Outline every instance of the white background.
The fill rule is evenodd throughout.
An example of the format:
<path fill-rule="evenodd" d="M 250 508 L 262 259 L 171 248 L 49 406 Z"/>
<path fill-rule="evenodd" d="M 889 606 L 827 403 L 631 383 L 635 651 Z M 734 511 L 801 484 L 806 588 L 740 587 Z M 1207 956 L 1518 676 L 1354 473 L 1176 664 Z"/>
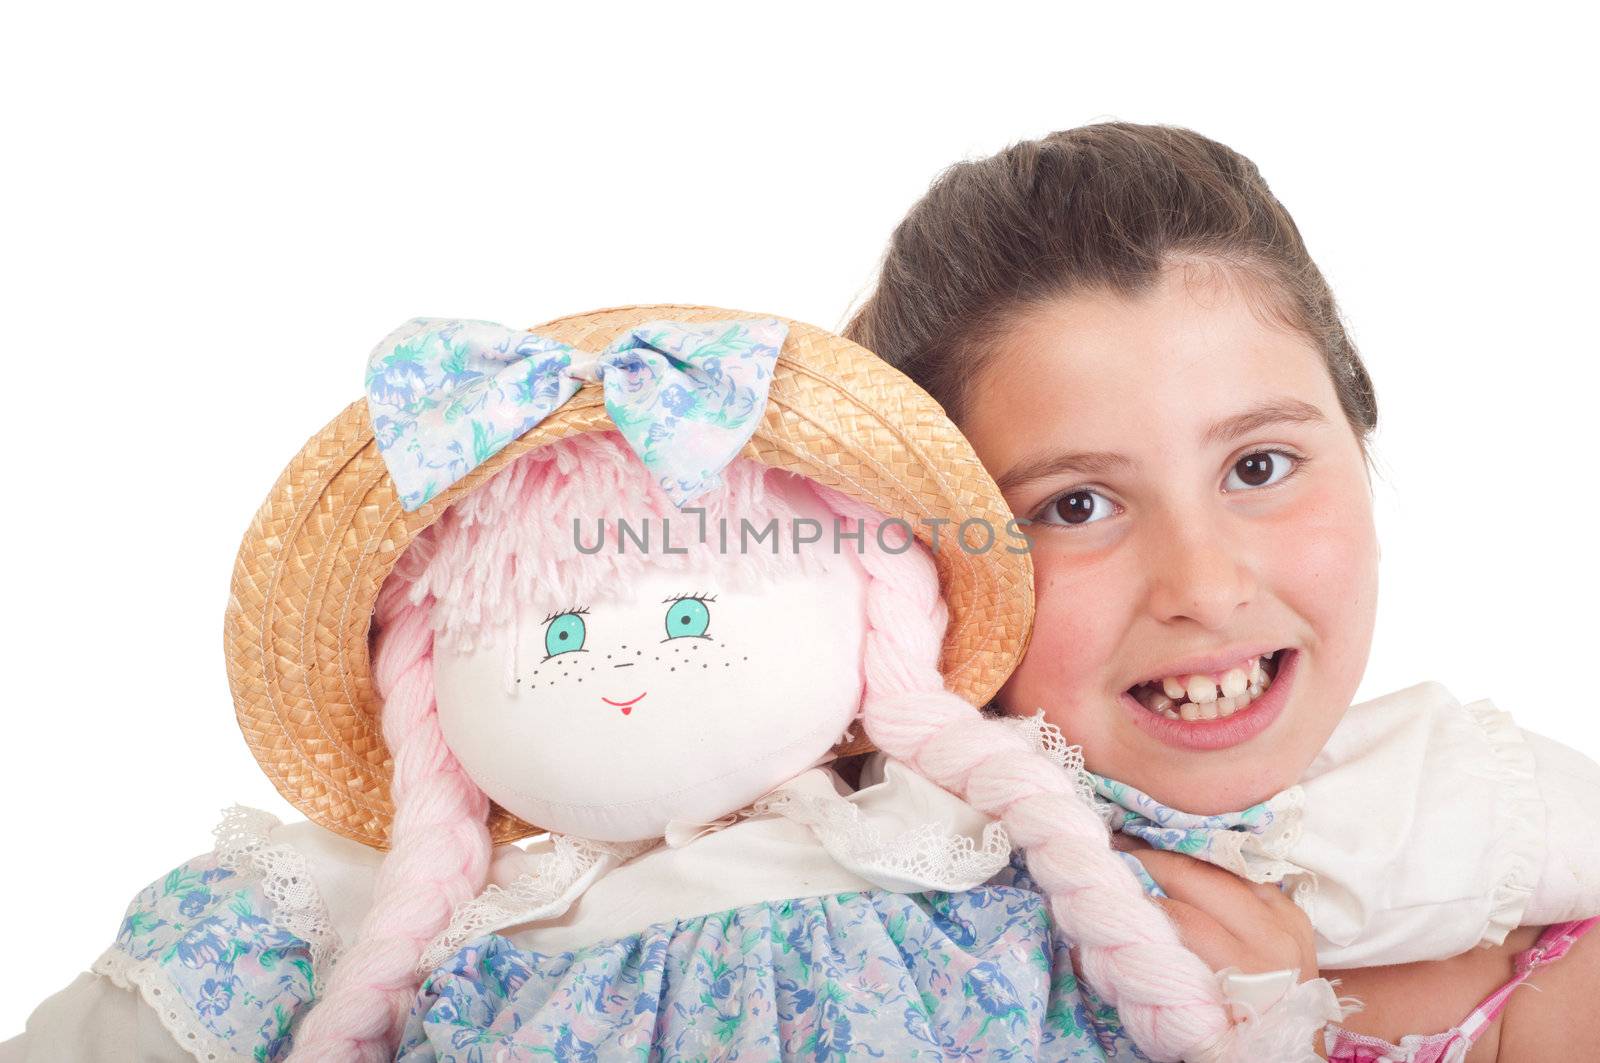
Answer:
<path fill-rule="evenodd" d="M 1252 156 L 1293 215 L 1339 297 L 1379 388 L 1383 585 L 1379 632 L 1363 697 L 1437 677 L 1464 700 L 1490 696 L 1525 724 L 1600 756 L 1594 423 L 1597 397 L 1593 32 L 1545 10 L 1488 19 L 1454 8 L 1308 11 L 1264 4 L 1141 4 L 1124 19 L 1088 10 L 811 4 L 781 10 L 765 5 L 576 9 L 325 5 L 8 8 L 0 27 L 4 344 L 5 733 L 0 738 L 0 800 L 5 810 L 0 902 L 0 1039 L 111 942 L 126 902 L 143 884 L 208 846 L 221 807 L 237 801 L 293 815 L 256 768 L 235 726 L 223 668 L 221 620 L 233 555 L 256 506 L 303 440 L 358 396 L 367 350 L 410 315 L 477 316 L 520 326 L 603 305 L 688 300 L 785 315 L 836 328 L 870 284 L 890 228 L 944 165 L 1052 130 L 1105 118 L 1189 125 Z"/>

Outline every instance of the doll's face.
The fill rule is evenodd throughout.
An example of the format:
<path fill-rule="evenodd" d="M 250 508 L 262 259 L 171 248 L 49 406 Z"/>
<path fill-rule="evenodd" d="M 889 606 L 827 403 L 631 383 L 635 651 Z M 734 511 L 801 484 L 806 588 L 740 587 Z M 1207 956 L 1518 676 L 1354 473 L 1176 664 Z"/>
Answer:
<path fill-rule="evenodd" d="M 463 654 L 440 653 L 435 660 L 436 697 L 445 740 L 475 782 L 495 801 L 524 819 L 547 829 L 594 839 L 618 841 L 660 837 L 668 821 L 705 822 L 740 808 L 819 761 L 840 737 L 860 708 L 865 576 L 849 550 L 827 557 L 825 574 L 796 572 L 749 591 L 720 586 L 714 570 L 695 573 L 655 570 L 608 597 L 549 610 L 527 609 L 520 614 L 514 662 L 505 645 Z"/>

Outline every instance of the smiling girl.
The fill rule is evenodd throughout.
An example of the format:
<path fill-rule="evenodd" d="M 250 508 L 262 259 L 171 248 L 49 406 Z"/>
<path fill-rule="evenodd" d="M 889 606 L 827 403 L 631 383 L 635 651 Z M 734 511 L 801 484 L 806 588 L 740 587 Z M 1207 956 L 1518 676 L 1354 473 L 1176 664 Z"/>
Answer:
<path fill-rule="evenodd" d="M 1329 1059 L 1585 1059 L 1600 1046 L 1600 1016 L 1574 1004 L 1600 986 L 1600 944 L 1583 935 L 1595 920 L 1528 926 L 1529 866 L 1593 868 L 1592 829 L 1562 840 L 1553 810 L 1568 796 L 1600 794 L 1591 762 L 1517 728 L 1486 704 L 1460 707 L 1435 683 L 1352 708 L 1373 639 L 1378 563 L 1366 450 L 1378 416 L 1373 386 L 1295 225 L 1247 158 L 1189 130 L 1110 123 L 1061 132 L 946 171 L 896 229 L 876 289 L 846 331 L 924 385 L 962 427 L 1018 517 L 1031 520 L 1038 610 L 1029 653 L 996 699 L 996 709 L 1023 716 L 1039 708 L 1081 748 L 1114 825 L 1158 846 L 1138 853 L 1186 940 L 1216 968 L 1298 968 L 1301 979 L 1317 976 L 1308 917 L 1268 883 L 1300 882 L 1293 895 L 1334 922 L 1341 902 L 1357 920 L 1339 977 L 1367 1008 L 1324 1034 Z M 1542 994 L 1496 993 L 1534 973 Z M 1337 953 L 1319 920 L 1316 957 Z M 1403 941 L 1380 952 L 1371 942 L 1384 931 Z"/>

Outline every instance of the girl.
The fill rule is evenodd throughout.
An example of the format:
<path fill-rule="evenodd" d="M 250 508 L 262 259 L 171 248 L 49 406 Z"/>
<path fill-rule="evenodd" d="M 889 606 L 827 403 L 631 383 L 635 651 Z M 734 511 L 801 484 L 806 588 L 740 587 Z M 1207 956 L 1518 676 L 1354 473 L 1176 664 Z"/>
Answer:
<path fill-rule="evenodd" d="M 1189 130 L 1110 123 L 1062 132 L 946 171 L 894 232 L 877 287 L 845 331 L 922 383 L 964 430 L 1018 517 L 1032 520 L 1038 613 L 1029 653 L 996 700 L 1005 713 L 1045 712 L 1081 748 L 1101 794 L 1124 804 L 1115 817 L 1160 842 L 1174 822 L 1188 841 L 1255 830 L 1235 810 L 1285 811 L 1275 799 L 1327 766 L 1329 739 L 1342 724 L 1366 662 L 1373 627 L 1378 552 L 1364 460 L 1377 413 L 1373 386 L 1293 222 L 1246 158 Z M 1343 988 L 1366 1001 L 1366 1010 L 1325 1034 L 1331 1059 L 1584 1059 L 1600 1048 L 1600 1017 L 1573 1004 L 1600 984 L 1600 944 L 1582 936 L 1592 921 L 1509 931 L 1502 945 L 1446 960 L 1343 972 Z M 1168 852 L 1138 853 L 1190 944 L 1215 965 L 1306 967 L 1306 918 L 1272 890 Z M 1522 738 L 1490 709 L 1466 713 L 1428 684 L 1351 712 L 1348 725 L 1369 737 L 1398 718 L 1466 734 L 1486 747 Z M 1434 807 L 1447 786 L 1464 802 L 1480 789 L 1449 760 L 1424 764 L 1397 757 L 1401 776 L 1370 780 L 1368 793 L 1390 791 L 1394 808 L 1430 787 Z M 1554 761 L 1591 794 L 1593 765 L 1547 742 L 1537 747 L 1541 770 Z M 1571 950 L 1536 980 L 1546 992 L 1504 998 L 1494 990 Z M 1364 821 L 1353 836 L 1406 841 L 1398 812 Z M 1372 878 L 1427 877 L 1430 868 L 1378 860 Z"/>

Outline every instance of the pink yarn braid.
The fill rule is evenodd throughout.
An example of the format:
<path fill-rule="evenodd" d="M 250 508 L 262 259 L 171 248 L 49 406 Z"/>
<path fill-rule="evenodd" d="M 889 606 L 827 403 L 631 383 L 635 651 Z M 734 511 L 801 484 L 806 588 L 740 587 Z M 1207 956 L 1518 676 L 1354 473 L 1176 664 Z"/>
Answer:
<path fill-rule="evenodd" d="M 1110 847 L 1106 826 L 1077 793 L 1070 777 L 1004 722 L 984 718 L 975 707 L 946 689 L 937 665 L 948 616 L 931 556 L 918 547 L 894 554 L 869 548 L 860 557 L 869 575 L 863 723 L 878 748 L 1002 822 L 1015 843 L 1025 850 L 1028 870 L 1047 896 L 1058 927 L 1076 944 L 1084 978 L 1117 1012 L 1139 1047 L 1154 1060 L 1176 1060 L 1225 1033 L 1231 1027 L 1212 971 L 1182 945 L 1169 918 L 1147 898 L 1134 875 Z M 870 545 L 881 513 L 829 490 L 824 496 L 841 517 L 864 520 Z"/>
<path fill-rule="evenodd" d="M 492 847 L 486 826 L 489 800 L 468 778 L 446 746 L 438 723 L 433 678 L 433 634 L 428 622 L 428 602 L 414 606 L 404 598 L 411 585 L 397 572 L 382 586 L 374 618 L 380 626 L 374 656 L 374 679 L 383 698 L 382 729 L 395 763 L 391 786 L 396 813 L 390 835 L 390 851 L 378 871 L 372 907 L 361 924 L 355 942 L 345 950 L 321 999 L 311 1009 L 296 1032 L 291 1061 L 357 1061 L 381 1063 L 391 1060 L 420 981 L 416 969 L 424 947 L 446 927 L 456 906 L 475 896 L 486 884 Z"/>

